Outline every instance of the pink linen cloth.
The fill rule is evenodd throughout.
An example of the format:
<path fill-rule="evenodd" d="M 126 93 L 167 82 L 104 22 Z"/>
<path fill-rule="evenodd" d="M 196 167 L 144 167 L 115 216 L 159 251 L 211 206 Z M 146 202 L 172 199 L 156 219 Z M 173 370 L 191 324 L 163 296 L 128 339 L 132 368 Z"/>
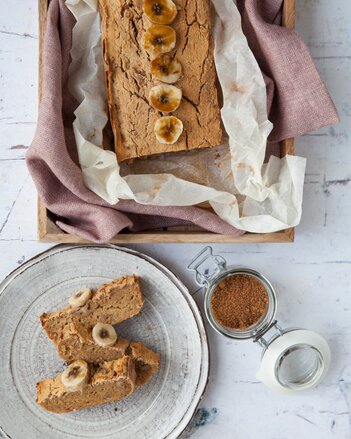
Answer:
<path fill-rule="evenodd" d="M 307 48 L 294 29 L 281 28 L 281 13 L 284 0 L 237 0 L 237 5 L 242 17 L 242 27 L 251 48 L 266 80 L 268 101 L 269 119 L 273 124 L 273 130 L 269 138 L 269 142 L 276 142 L 316 130 L 324 126 L 335 124 L 340 121 L 334 105 L 317 71 Z"/>
<path fill-rule="evenodd" d="M 237 236 L 243 233 L 229 225 L 212 213 L 196 207 L 163 207 L 137 204 L 133 201 L 122 201 L 112 206 L 85 187 L 81 171 L 78 165 L 76 148 L 72 126 L 74 118 L 73 112 L 77 105 L 67 89 L 72 30 L 75 20 L 65 5 L 63 0 L 50 0 L 43 50 L 42 83 L 42 95 L 36 132 L 26 157 L 26 162 L 40 196 L 45 205 L 56 217 L 56 224 L 65 232 L 96 242 L 106 242 L 125 228 L 135 231 L 173 226 L 194 224 L 212 232 Z M 264 34 L 262 43 L 274 47 L 279 47 L 276 39 L 282 39 L 281 46 L 285 51 L 283 57 L 263 52 L 258 58 L 261 64 L 265 63 L 272 68 L 266 70 L 276 82 L 282 77 L 271 73 L 287 69 L 286 58 L 293 64 L 296 53 L 296 47 L 303 45 L 296 34 L 266 22 L 258 13 L 261 9 L 256 5 L 257 10 L 249 7 L 260 1 L 239 1 L 245 7 L 244 14 L 246 26 L 258 26 L 251 31 L 255 36 Z M 315 115 L 308 115 L 309 122 L 306 126 L 305 116 L 301 113 L 297 131 L 296 124 L 298 114 L 289 120 L 289 114 L 284 114 L 284 122 L 277 120 L 277 138 L 290 137 L 301 133 L 301 129 L 311 130 L 323 125 L 334 108 L 332 102 L 324 100 L 325 106 Z M 297 96 L 295 107 L 312 108 L 321 102 L 314 93 L 301 92 L 297 86 L 284 90 L 274 82 L 279 95 L 271 100 L 277 101 L 281 110 L 289 99 L 294 100 L 294 92 Z M 306 50 L 299 54 L 299 63 L 306 63 L 306 83 L 300 74 L 299 87 L 310 86 L 309 77 L 320 79 Z M 268 0 L 262 3 L 279 6 L 279 2 L 275 0 Z M 269 32 L 265 26 L 271 26 Z M 261 40 L 256 45 L 259 49 Z M 290 126 L 290 130 L 283 129 Z"/>

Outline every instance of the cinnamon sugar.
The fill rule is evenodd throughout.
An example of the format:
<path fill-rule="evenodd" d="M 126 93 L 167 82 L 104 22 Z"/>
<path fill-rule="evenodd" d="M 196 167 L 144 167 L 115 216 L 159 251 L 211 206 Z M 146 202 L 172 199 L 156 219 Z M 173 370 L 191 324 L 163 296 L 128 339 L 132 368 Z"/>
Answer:
<path fill-rule="evenodd" d="M 245 329 L 256 323 L 266 313 L 268 306 L 268 296 L 264 285 L 256 278 L 252 276 L 244 274 L 236 274 L 228 277 L 222 280 L 216 287 L 211 299 L 211 309 L 216 320 L 223 326 L 234 329 Z"/>

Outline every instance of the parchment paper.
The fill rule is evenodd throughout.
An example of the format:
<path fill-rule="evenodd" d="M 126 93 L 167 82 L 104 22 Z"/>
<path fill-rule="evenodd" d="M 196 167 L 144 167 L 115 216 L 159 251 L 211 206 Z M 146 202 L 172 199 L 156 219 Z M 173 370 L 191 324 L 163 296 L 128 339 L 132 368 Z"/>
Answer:
<path fill-rule="evenodd" d="M 219 79 L 223 92 L 224 102 L 221 115 L 229 139 L 222 147 L 211 150 L 180 153 L 136 162 L 134 166 L 123 165 L 122 173 L 115 154 L 102 148 L 102 131 L 107 121 L 106 98 L 101 45 L 100 22 L 97 0 L 66 0 L 67 5 L 77 19 L 73 32 L 72 63 L 70 69 L 70 90 L 80 103 L 75 113 L 74 129 L 80 164 L 87 187 L 111 204 L 117 203 L 119 199 L 134 199 L 137 203 L 167 206 L 182 206 L 193 205 L 208 201 L 217 214 L 231 225 L 246 231 L 268 233 L 297 225 L 300 221 L 305 164 L 305 159 L 295 156 L 287 156 L 282 159 L 272 156 L 264 166 L 267 138 L 273 125 L 268 121 L 266 107 L 266 87 L 260 70 L 241 29 L 241 18 L 233 0 L 212 0 L 216 12 L 214 33 L 215 43 L 215 61 Z"/>

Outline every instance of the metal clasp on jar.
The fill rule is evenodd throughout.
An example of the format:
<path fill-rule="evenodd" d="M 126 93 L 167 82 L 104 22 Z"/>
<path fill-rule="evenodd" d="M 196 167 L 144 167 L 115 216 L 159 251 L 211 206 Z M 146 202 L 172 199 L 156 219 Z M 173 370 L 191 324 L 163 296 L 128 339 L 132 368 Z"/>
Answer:
<path fill-rule="evenodd" d="M 221 256 L 217 255 L 213 255 L 213 250 L 211 246 L 207 246 L 193 259 L 187 267 L 188 270 L 195 272 L 195 279 L 196 283 L 200 286 L 209 286 L 214 278 L 215 278 L 222 272 L 226 270 L 226 260 Z"/>

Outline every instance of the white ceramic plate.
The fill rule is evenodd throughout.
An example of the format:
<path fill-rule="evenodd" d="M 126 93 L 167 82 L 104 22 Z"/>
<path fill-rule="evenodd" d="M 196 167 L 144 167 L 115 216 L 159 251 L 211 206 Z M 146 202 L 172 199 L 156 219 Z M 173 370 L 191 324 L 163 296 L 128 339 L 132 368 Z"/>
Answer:
<path fill-rule="evenodd" d="M 10 274 L 0 285 L 0 415 L 1 435 L 12 439 L 65 438 L 97 438 L 140 439 L 176 438 L 183 430 L 191 419 L 206 386 L 209 366 L 207 338 L 200 313 L 184 285 L 169 271 L 151 258 L 130 250 L 107 245 L 95 246 L 58 246 L 34 258 Z M 105 282 L 123 275 L 133 273 L 140 276 L 145 297 L 145 305 L 140 315 L 117 326 L 118 334 L 131 340 L 141 341 L 161 354 L 161 369 L 146 386 L 138 389 L 129 397 L 122 401 L 63 415 L 50 414 L 36 404 L 36 382 L 46 377 L 54 376 L 63 370 L 63 362 L 56 354 L 55 347 L 46 336 L 38 320 L 41 313 L 64 306 L 73 291 L 86 286 L 94 288 Z"/>

